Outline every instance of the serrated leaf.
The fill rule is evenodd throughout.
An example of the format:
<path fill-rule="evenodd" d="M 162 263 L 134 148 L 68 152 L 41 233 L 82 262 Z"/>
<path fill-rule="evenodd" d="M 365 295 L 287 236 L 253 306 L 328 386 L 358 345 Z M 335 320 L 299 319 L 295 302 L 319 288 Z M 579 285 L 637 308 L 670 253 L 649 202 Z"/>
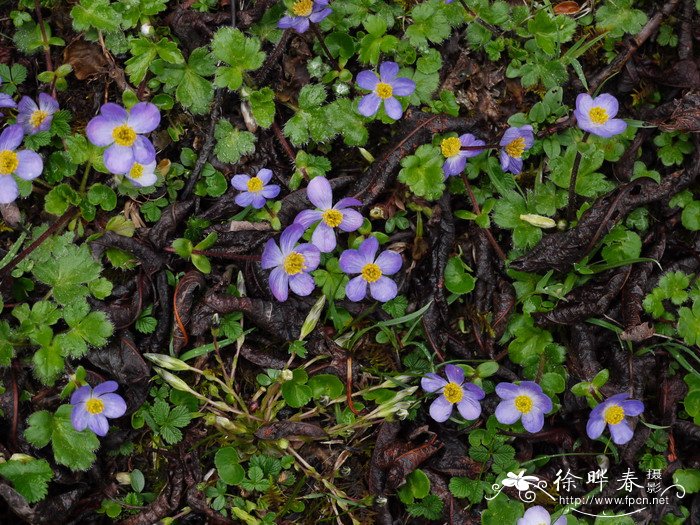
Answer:
<path fill-rule="evenodd" d="M 0 475 L 10 481 L 15 489 L 26 499 L 28 503 L 35 503 L 43 499 L 47 495 L 48 489 L 48 483 L 53 477 L 53 472 L 48 462 L 43 459 L 38 460 L 34 459 L 29 461 L 10 460 L 4 463 L 0 463 Z"/>
<path fill-rule="evenodd" d="M 413 193 L 420 197 L 424 197 L 429 200 L 437 200 L 442 194 L 445 188 L 444 183 L 444 175 L 442 169 L 443 159 L 437 147 L 427 144 L 419 147 L 414 154 L 404 158 L 401 162 L 402 168 L 399 173 L 399 180 L 408 185 Z"/>
<path fill-rule="evenodd" d="M 86 31 L 92 28 L 107 32 L 113 32 L 118 30 L 122 21 L 121 16 L 115 10 L 108 0 L 81 0 L 79 4 L 74 6 L 71 10 L 70 14 L 73 25 L 76 31 Z"/>
<path fill-rule="evenodd" d="M 243 155 L 249 155 L 255 151 L 255 146 L 256 136 L 247 131 L 241 131 L 237 129 L 228 120 L 222 119 L 217 122 L 214 135 L 216 140 L 216 144 L 214 149 L 214 153 L 220 161 L 233 164 L 237 163 Z"/>

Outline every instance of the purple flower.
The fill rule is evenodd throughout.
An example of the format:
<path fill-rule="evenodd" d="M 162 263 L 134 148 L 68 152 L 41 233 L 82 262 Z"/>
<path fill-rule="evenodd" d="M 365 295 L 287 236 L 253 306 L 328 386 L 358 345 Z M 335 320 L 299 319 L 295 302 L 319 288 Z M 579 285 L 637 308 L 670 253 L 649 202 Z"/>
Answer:
<path fill-rule="evenodd" d="M 280 243 L 279 248 L 273 239 L 268 240 L 263 251 L 261 263 L 263 269 L 273 268 L 269 281 L 271 290 L 276 299 L 282 302 L 288 298 L 288 292 L 290 288 L 297 295 L 306 296 L 312 293 L 314 289 L 314 281 L 308 272 L 315 270 L 320 262 L 320 253 L 317 247 L 308 243 L 295 245 L 306 229 L 299 224 L 292 224 L 284 230 L 280 237 Z"/>
<path fill-rule="evenodd" d="M 566 525 L 567 521 L 564 516 L 559 517 L 556 521 L 552 522 L 550 513 L 542 506 L 536 506 L 528 509 L 525 513 L 523 517 L 518 520 L 516 525 Z"/>
<path fill-rule="evenodd" d="M 415 91 L 416 85 L 413 80 L 402 77 L 396 78 L 400 68 L 396 62 L 382 62 L 379 69 L 380 75 L 370 70 L 361 71 L 357 77 L 357 84 L 362 88 L 373 92 L 364 96 L 360 102 L 358 108 L 360 114 L 367 117 L 375 115 L 383 101 L 386 114 L 396 121 L 402 116 L 403 110 L 400 102 L 393 95 L 406 96 L 410 95 Z"/>
<path fill-rule="evenodd" d="M 0 93 L 0 108 L 16 108 L 17 104 L 10 95 L 4 93 Z M 0 77 L 0 86 L 3 82 L 2 77 Z M 0 115 L 2 115 L 2 112 L 0 112 Z"/>
<path fill-rule="evenodd" d="M 391 300 L 397 295 L 397 284 L 384 275 L 394 275 L 402 267 L 402 259 L 399 253 L 387 250 L 383 252 L 375 259 L 379 244 L 376 237 L 369 237 L 361 243 L 358 250 L 352 249 L 345 250 L 341 255 L 339 261 L 340 268 L 347 274 L 361 274 L 350 280 L 346 286 L 346 296 L 352 301 L 360 301 L 365 298 L 368 283 L 371 295 L 376 301 L 385 302 Z"/>
<path fill-rule="evenodd" d="M 496 393 L 502 400 L 497 407 L 495 413 L 497 419 L 500 423 L 510 425 L 521 419 L 524 428 L 531 433 L 539 432 L 543 428 L 544 422 L 544 414 L 552 410 L 552 400 L 544 394 L 541 387 L 536 383 L 528 381 L 524 381 L 517 385 L 512 383 L 499 383 L 496 387 Z"/>
<path fill-rule="evenodd" d="M 100 384 L 93 389 L 89 386 L 83 386 L 77 389 L 72 395 L 70 401 L 73 406 L 71 421 L 75 430 L 80 431 L 88 428 L 98 435 L 103 436 L 107 434 L 109 426 L 107 419 L 122 417 L 126 411 L 126 404 L 123 398 L 114 392 L 118 389 L 118 384 L 114 381 L 107 381 Z"/>
<path fill-rule="evenodd" d="M 150 132 L 158 127 L 161 117 L 158 109 L 153 103 L 141 102 L 133 106 L 129 112 L 119 105 L 112 103 L 104 104 L 101 108 L 101 115 L 95 117 L 88 123 L 86 131 L 88 138 L 95 146 L 109 146 L 104 153 L 104 164 L 112 173 L 121 174 L 127 173 L 135 162 L 145 165 L 155 161 L 155 148 L 148 139 L 141 135 Z"/>
<path fill-rule="evenodd" d="M 449 137 L 442 140 L 440 146 L 442 154 L 446 159 L 443 165 L 443 171 L 446 177 L 458 175 L 464 170 L 468 158 L 474 157 L 483 152 L 483 149 L 478 149 L 462 150 L 461 147 L 466 147 L 485 146 L 485 142 L 476 138 L 471 134 L 464 134 L 459 137 Z"/>
<path fill-rule="evenodd" d="M 312 236 L 312 243 L 325 253 L 334 250 L 336 246 L 335 228 L 339 228 L 347 233 L 359 229 L 363 222 L 362 214 L 348 207 L 361 205 L 361 201 L 353 198 L 343 198 L 333 206 L 331 186 L 325 177 L 317 176 L 309 182 L 307 189 L 308 200 L 317 208 L 312 210 L 304 210 L 297 215 L 294 222 L 302 225 L 305 229 L 317 222 L 319 223 Z"/>
<path fill-rule="evenodd" d="M 574 114 L 577 120 L 578 127 L 585 131 L 605 138 L 609 138 L 613 136 L 624 132 L 627 127 L 627 123 L 621 119 L 614 118 L 618 111 L 618 102 L 616 98 L 609 94 L 601 94 L 594 99 L 589 95 L 585 93 L 580 93 L 576 100 L 576 106 Z"/>
<path fill-rule="evenodd" d="M 630 399 L 628 394 L 622 393 L 612 396 L 598 405 L 591 411 L 589 420 L 586 428 L 589 438 L 596 439 L 601 436 L 607 424 L 608 425 L 614 443 L 620 445 L 627 443 L 633 438 L 633 431 L 627 419 L 628 416 L 637 416 L 644 412 L 644 405 L 641 401 Z"/>
<path fill-rule="evenodd" d="M 134 162 L 127 172 L 126 171 L 123 175 L 132 182 L 135 187 L 144 187 L 153 185 L 157 181 L 157 177 L 155 173 L 156 165 L 157 165 L 155 160 L 146 164 Z"/>
<path fill-rule="evenodd" d="M 500 154 L 500 161 L 503 171 L 509 172 L 516 174 L 521 173 L 523 165 L 522 156 L 525 150 L 531 148 L 534 143 L 534 138 L 533 129 L 529 124 L 521 127 L 510 127 L 504 134 L 499 145 L 503 147 Z"/>
<path fill-rule="evenodd" d="M 328 0 L 296 0 L 292 5 L 291 10 L 292 16 L 284 16 L 278 23 L 278 27 L 284 29 L 291 28 L 299 33 L 303 33 L 307 31 L 311 22 L 318 23 L 327 17 L 333 11 L 328 6 Z"/>
<path fill-rule="evenodd" d="M 7 127 L 0 135 L 0 203 L 5 204 L 13 202 L 19 195 L 18 187 L 13 174 L 25 180 L 32 180 L 40 175 L 43 169 L 43 161 L 40 155 L 32 151 L 27 150 L 15 151 L 22 142 L 24 135 L 21 125 L 17 124 Z"/>
<path fill-rule="evenodd" d="M 50 128 L 54 113 L 58 111 L 59 107 L 58 103 L 51 95 L 44 93 L 39 93 L 39 106 L 31 98 L 24 96 L 19 103 L 19 112 L 17 116 L 17 123 L 22 125 L 25 132 L 32 135 L 38 132 L 47 130 Z"/>
<path fill-rule="evenodd" d="M 236 204 L 242 207 L 252 205 L 253 208 L 260 209 L 264 207 L 268 199 L 275 198 L 280 192 L 280 187 L 274 184 L 268 185 L 273 175 L 272 171 L 268 169 L 260 169 L 256 176 L 251 177 L 244 174 L 239 174 L 234 176 L 231 181 L 231 185 L 236 189 L 242 191 L 235 199 Z"/>
<path fill-rule="evenodd" d="M 481 406 L 479 402 L 485 397 L 485 393 L 480 387 L 465 381 L 463 369 L 449 363 L 445 368 L 446 380 L 434 373 L 428 373 L 421 379 L 421 387 L 428 392 L 440 392 L 440 396 L 432 402 L 429 411 L 431 417 L 438 422 L 445 422 L 451 416 L 455 403 L 460 414 L 467 420 L 475 420 L 481 415 Z"/>

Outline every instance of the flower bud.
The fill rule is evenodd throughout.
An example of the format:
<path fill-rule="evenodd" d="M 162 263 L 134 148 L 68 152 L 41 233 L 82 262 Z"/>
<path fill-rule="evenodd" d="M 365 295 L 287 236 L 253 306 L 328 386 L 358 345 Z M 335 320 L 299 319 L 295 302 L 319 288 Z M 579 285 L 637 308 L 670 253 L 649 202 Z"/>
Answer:
<path fill-rule="evenodd" d="M 131 483 L 131 477 L 130 473 L 126 472 L 118 472 L 115 476 L 117 482 L 121 485 L 130 485 Z"/>
<path fill-rule="evenodd" d="M 558 224 L 554 220 L 548 217 L 543 216 L 535 214 L 522 214 L 518 217 L 522 220 L 532 225 L 537 227 L 546 229 L 555 227 Z"/>
<path fill-rule="evenodd" d="M 192 367 L 180 359 L 164 354 L 148 353 L 144 353 L 143 356 L 158 366 L 165 369 L 175 371 L 187 371 L 192 370 Z"/>
<path fill-rule="evenodd" d="M 287 382 L 293 379 L 293 373 L 290 369 L 285 369 L 280 372 L 280 373 L 279 377 L 282 382 Z"/>

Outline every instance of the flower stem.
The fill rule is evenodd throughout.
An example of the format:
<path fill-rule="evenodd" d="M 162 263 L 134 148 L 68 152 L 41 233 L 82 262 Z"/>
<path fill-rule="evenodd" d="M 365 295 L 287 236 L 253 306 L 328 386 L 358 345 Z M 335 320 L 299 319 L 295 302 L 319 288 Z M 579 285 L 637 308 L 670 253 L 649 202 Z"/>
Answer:
<path fill-rule="evenodd" d="M 469 196 L 475 215 L 480 215 L 481 211 L 466 174 L 463 171 L 461 175 L 464 184 Z M 502 261 L 506 261 L 506 256 L 488 228 L 483 228 L 484 232 L 493 250 Z"/>
<path fill-rule="evenodd" d="M 581 160 L 581 153 L 577 146 L 576 158 L 575 156 L 568 192 L 567 219 L 570 223 L 574 219 L 576 210 L 576 197 L 575 188 Z M 585 143 L 590 135 L 588 132 L 585 132 L 580 143 Z"/>
<path fill-rule="evenodd" d="M 310 27 L 316 37 L 326 56 L 333 66 L 336 71 L 340 72 L 342 69 L 337 62 L 326 45 L 323 36 L 320 32 L 318 28 L 315 23 L 310 23 Z"/>
<path fill-rule="evenodd" d="M 54 72 L 51 56 L 50 47 L 45 26 L 41 12 L 40 0 L 34 0 L 34 4 L 42 39 L 42 43 L 45 53 L 46 63 L 48 71 Z M 56 99 L 55 78 L 54 76 L 51 84 L 52 96 Z"/>

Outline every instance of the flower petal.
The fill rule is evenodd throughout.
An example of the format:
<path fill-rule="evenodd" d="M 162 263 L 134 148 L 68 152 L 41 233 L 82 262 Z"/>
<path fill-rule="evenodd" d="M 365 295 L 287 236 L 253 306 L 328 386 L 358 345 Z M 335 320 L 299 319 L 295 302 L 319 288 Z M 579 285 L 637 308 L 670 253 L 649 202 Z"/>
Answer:
<path fill-rule="evenodd" d="M 104 411 L 101 413 L 108 418 L 117 418 L 122 416 L 126 413 L 127 406 L 124 400 L 120 395 L 113 393 L 109 393 L 100 396 L 100 400 L 104 403 Z"/>
<path fill-rule="evenodd" d="M 123 174 L 128 172 L 134 162 L 134 155 L 131 147 L 123 147 L 113 143 L 104 153 L 103 161 L 105 165 L 110 172 L 116 174 Z"/>
<path fill-rule="evenodd" d="M 89 386 L 85 385 L 78 388 L 73 392 L 70 399 L 70 403 L 74 405 L 81 403 L 85 401 L 91 397 L 92 390 Z"/>
<path fill-rule="evenodd" d="M 111 145 L 114 142 L 113 131 L 120 123 L 119 121 L 109 119 L 103 116 L 97 116 L 90 120 L 86 128 L 87 137 L 92 144 L 102 147 Z"/>
<path fill-rule="evenodd" d="M 465 397 L 457 404 L 457 408 L 459 412 L 465 419 L 469 420 L 473 420 L 478 419 L 481 413 L 481 406 L 479 402 L 469 397 Z"/>
<path fill-rule="evenodd" d="M 273 176 L 273 172 L 269 169 L 265 168 L 261 168 L 258 172 L 256 176 L 263 182 L 263 185 L 267 185 L 269 183 Z"/>
<path fill-rule="evenodd" d="M 114 392 L 118 390 L 119 384 L 115 381 L 106 381 L 96 386 L 93 390 L 93 396 L 100 396 L 104 394 Z"/>
<path fill-rule="evenodd" d="M 322 211 L 332 208 L 333 205 L 332 200 L 332 190 L 330 184 L 326 178 L 322 176 L 317 176 L 309 182 L 307 189 L 307 197 L 312 204 Z"/>
<path fill-rule="evenodd" d="M 238 206 L 243 207 L 251 206 L 255 198 L 255 194 L 246 191 L 241 193 L 237 195 L 234 201 Z"/>
<path fill-rule="evenodd" d="M 372 91 L 374 90 L 379 81 L 377 74 L 372 71 L 368 70 L 364 70 L 357 75 L 356 82 L 361 88 Z"/>
<path fill-rule="evenodd" d="M 605 110 L 611 119 L 616 116 L 619 110 L 619 104 L 616 98 L 612 94 L 604 93 L 597 96 L 592 102 L 592 107 L 599 107 Z"/>
<path fill-rule="evenodd" d="M 19 195 L 19 190 L 16 182 L 11 175 L 0 175 L 0 204 L 7 204 L 11 203 L 15 201 Z"/>
<path fill-rule="evenodd" d="M 252 202 L 251 204 L 254 209 L 261 209 L 265 206 L 266 202 L 266 198 L 260 193 L 252 193 Z"/>
<path fill-rule="evenodd" d="M 453 409 L 453 405 L 442 395 L 441 395 L 433 401 L 430 406 L 429 411 L 430 416 L 437 422 L 443 422 L 449 419 Z"/>
<path fill-rule="evenodd" d="M 11 96 L 4 93 L 0 93 L 0 108 L 15 108 L 17 107 L 17 103 L 15 102 Z"/>
<path fill-rule="evenodd" d="M 446 177 L 453 176 L 461 174 L 465 167 L 467 162 L 467 155 L 457 154 L 446 159 L 443 165 L 443 171 Z"/>
<path fill-rule="evenodd" d="M 346 274 L 359 274 L 366 263 L 365 259 L 357 250 L 349 249 L 342 253 L 339 259 L 339 266 Z"/>
<path fill-rule="evenodd" d="M 614 425 L 609 425 L 610 431 L 612 438 L 613 442 L 618 445 L 625 444 L 631 440 L 633 436 L 633 431 L 628 422 L 624 420 L 618 424 Z"/>
<path fill-rule="evenodd" d="M 354 210 L 347 208 L 342 209 L 343 218 L 339 226 L 340 229 L 345 232 L 350 232 L 355 231 L 361 227 L 364 221 L 364 219 L 360 213 Z"/>
<path fill-rule="evenodd" d="M 495 389 L 496 393 L 501 399 L 505 400 L 509 400 L 513 399 L 518 396 L 520 390 L 518 386 L 512 383 L 502 382 L 497 384 Z"/>
<path fill-rule="evenodd" d="M 261 267 L 264 269 L 269 269 L 280 265 L 283 261 L 283 255 L 279 248 L 273 239 L 269 239 L 265 245 L 262 255 L 261 260 Z"/>
<path fill-rule="evenodd" d="M 270 185 L 264 186 L 260 193 L 265 199 L 272 199 L 278 196 L 281 190 L 279 185 L 272 184 Z"/>
<path fill-rule="evenodd" d="M 421 386 L 423 390 L 430 393 L 438 391 L 446 385 L 447 381 L 438 375 L 434 373 L 427 373 L 421 380 Z"/>
<path fill-rule="evenodd" d="M 543 524 L 550 525 L 551 521 L 551 517 L 548 511 L 544 507 L 540 506 L 535 506 L 528 509 L 523 516 L 523 517 L 518 520 L 517 525 L 539 525 Z"/>
<path fill-rule="evenodd" d="M 139 179 L 133 179 L 126 174 L 126 177 L 137 187 L 144 187 L 151 186 L 157 182 L 157 176 L 152 172 L 148 173 L 144 173 Z"/>
<path fill-rule="evenodd" d="M 376 237 L 370 236 L 361 243 L 358 250 L 359 254 L 364 258 L 365 263 L 370 263 L 374 262 L 375 256 L 379 246 L 379 243 Z"/>
<path fill-rule="evenodd" d="M 243 174 L 237 174 L 231 179 L 231 183 L 232 187 L 240 191 L 247 191 L 247 184 L 250 179 L 250 176 Z"/>
<path fill-rule="evenodd" d="M 14 151 L 21 143 L 24 137 L 24 133 L 21 124 L 14 124 L 6 127 L 0 135 L 0 151 L 7 150 Z"/>
<path fill-rule="evenodd" d="M 308 243 L 298 245 L 295 249 L 295 252 L 299 253 L 304 256 L 305 261 L 305 265 L 304 272 L 309 272 L 315 270 L 318 266 L 320 262 L 320 253 L 319 249 L 315 245 Z"/>
<path fill-rule="evenodd" d="M 580 111 L 583 114 L 588 115 L 591 109 L 594 105 L 592 97 L 586 93 L 580 93 L 576 99 L 575 105 L 576 111 Z"/>
<path fill-rule="evenodd" d="M 315 9 L 309 17 L 309 20 L 314 23 L 317 23 L 323 20 L 332 13 L 332 9 L 328 8 L 316 11 Z"/>
<path fill-rule="evenodd" d="M 401 255 L 390 250 L 383 251 L 385 252 L 380 253 L 375 262 L 380 268 L 383 275 L 392 275 L 399 271 L 403 262 Z"/>
<path fill-rule="evenodd" d="M 544 424 L 544 415 L 542 411 L 534 407 L 533 407 L 530 412 L 522 414 L 522 418 L 521 419 L 523 426 L 528 432 L 533 433 L 539 432 L 543 428 Z"/>
<path fill-rule="evenodd" d="M 321 252 L 326 253 L 333 251 L 336 246 L 336 235 L 334 229 L 328 226 L 325 222 L 321 221 L 312 234 L 312 242 Z"/>
<path fill-rule="evenodd" d="M 606 425 L 605 420 L 601 417 L 595 417 L 591 416 L 587 423 L 586 430 L 587 434 L 590 439 L 595 439 L 599 438 L 602 434 L 604 430 Z"/>
<path fill-rule="evenodd" d="M 523 161 L 522 159 L 518 159 L 510 158 L 509 165 L 508 163 L 508 168 L 503 171 L 507 171 L 513 174 L 518 174 L 522 171 L 523 165 Z"/>
<path fill-rule="evenodd" d="M 402 77 L 394 80 L 392 84 L 393 90 L 393 94 L 397 96 L 409 96 L 415 91 L 416 85 L 414 81 L 407 78 Z"/>
<path fill-rule="evenodd" d="M 512 424 L 516 422 L 520 417 L 522 413 L 516 409 L 512 400 L 504 400 L 496 407 L 495 414 L 496 418 L 500 423 L 505 424 Z"/>
<path fill-rule="evenodd" d="M 462 385 L 463 390 L 465 395 L 471 397 L 472 399 L 479 400 L 484 399 L 485 393 L 482 388 L 472 383 L 468 382 Z"/>
<path fill-rule="evenodd" d="M 153 144 L 145 137 L 141 136 L 137 136 L 132 148 L 134 160 L 142 164 L 149 164 L 155 160 L 156 154 Z"/>
<path fill-rule="evenodd" d="M 294 223 L 301 224 L 305 229 L 314 223 L 320 221 L 322 218 L 322 212 L 317 210 L 303 210 L 297 214 Z"/>
<path fill-rule="evenodd" d="M 392 279 L 382 276 L 377 281 L 370 284 L 370 295 L 376 300 L 382 302 L 386 302 L 397 296 L 397 285 Z"/>
<path fill-rule="evenodd" d="M 631 399 L 631 400 L 621 402 L 620 404 L 624 411 L 626 416 L 637 416 L 644 412 L 644 404 L 640 401 Z"/>
<path fill-rule="evenodd" d="M 452 364 L 448 364 L 445 368 L 445 373 L 448 381 L 455 383 L 458 385 L 463 385 L 465 377 L 464 376 L 464 372 L 461 368 L 457 366 Z"/>
<path fill-rule="evenodd" d="M 282 267 L 278 266 L 272 270 L 269 280 L 269 284 L 272 294 L 278 301 L 282 302 L 286 301 L 288 297 L 289 281 L 289 277 Z"/>
<path fill-rule="evenodd" d="M 139 134 L 148 133 L 156 129 L 160 123 L 161 117 L 159 109 L 154 104 L 147 102 L 139 102 L 131 108 L 127 121 L 134 131 Z"/>
<path fill-rule="evenodd" d="M 595 128 L 595 130 L 591 130 L 591 134 L 592 133 L 605 138 L 609 138 L 616 135 L 623 133 L 627 128 L 627 124 L 624 120 L 620 119 L 612 119 L 604 124 Z"/>
<path fill-rule="evenodd" d="M 289 282 L 289 286 L 292 291 L 296 294 L 300 296 L 306 296 L 310 295 L 313 291 L 315 287 L 314 281 L 312 277 L 308 274 L 304 273 L 300 273 L 290 277 Z"/>
<path fill-rule="evenodd" d="M 26 150 L 16 152 L 19 163 L 15 171 L 16 175 L 25 180 L 31 180 L 41 175 L 43 168 L 43 161 L 41 156 L 34 151 Z"/>
<path fill-rule="evenodd" d="M 294 223 L 287 227 L 282 233 L 280 237 L 280 246 L 283 257 L 290 253 L 297 242 L 303 234 L 305 230 L 305 228 L 299 224 Z"/>
<path fill-rule="evenodd" d="M 367 287 L 367 283 L 361 276 L 357 276 L 349 281 L 346 286 L 346 295 L 349 300 L 354 302 L 358 302 L 364 299 L 366 295 Z"/>
<path fill-rule="evenodd" d="M 32 113 L 38 110 L 39 108 L 33 99 L 27 96 L 23 96 L 20 100 L 17 106 L 19 112 L 18 119 L 18 123 L 21 117 L 23 122 L 28 120 Z"/>
<path fill-rule="evenodd" d="M 100 114 L 108 120 L 115 121 L 116 125 L 126 123 L 129 115 L 125 108 L 117 104 L 113 103 L 107 103 L 102 106 L 100 110 Z"/>
<path fill-rule="evenodd" d="M 57 100 L 47 93 L 40 93 L 38 97 L 39 101 L 39 109 L 43 110 L 51 115 L 58 111 L 59 107 Z"/>
<path fill-rule="evenodd" d="M 392 97 L 384 100 L 384 107 L 386 112 L 388 116 L 395 120 L 397 120 L 401 118 L 403 111 L 401 104 L 396 98 Z"/>
<path fill-rule="evenodd" d="M 343 210 L 349 207 L 359 206 L 363 204 L 360 200 L 350 197 L 346 197 L 339 200 L 334 207 L 334 209 Z"/>
<path fill-rule="evenodd" d="M 71 413 L 71 423 L 73 427 L 76 431 L 81 431 L 86 429 L 88 424 L 88 419 L 90 415 L 85 409 L 84 405 L 85 404 L 81 403 L 74 406 Z"/>
<path fill-rule="evenodd" d="M 385 61 L 380 65 L 379 70 L 380 77 L 382 82 L 390 83 L 393 85 L 393 81 L 396 77 L 399 71 L 399 66 L 396 62 L 390 61 Z"/>
<path fill-rule="evenodd" d="M 370 117 L 376 114 L 378 110 L 382 100 L 375 93 L 371 93 L 362 97 L 358 106 L 358 110 L 360 114 L 366 117 Z"/>
<path fill-rule="evenodd" d="M 106 417 L 100 414 L 95 415 L 91 414 L 88 414 L 87 423 L 88 428 L 93 431 L 96 435 L 100 436 L 104 436 L 108 433 L 109 425 Z"/>

